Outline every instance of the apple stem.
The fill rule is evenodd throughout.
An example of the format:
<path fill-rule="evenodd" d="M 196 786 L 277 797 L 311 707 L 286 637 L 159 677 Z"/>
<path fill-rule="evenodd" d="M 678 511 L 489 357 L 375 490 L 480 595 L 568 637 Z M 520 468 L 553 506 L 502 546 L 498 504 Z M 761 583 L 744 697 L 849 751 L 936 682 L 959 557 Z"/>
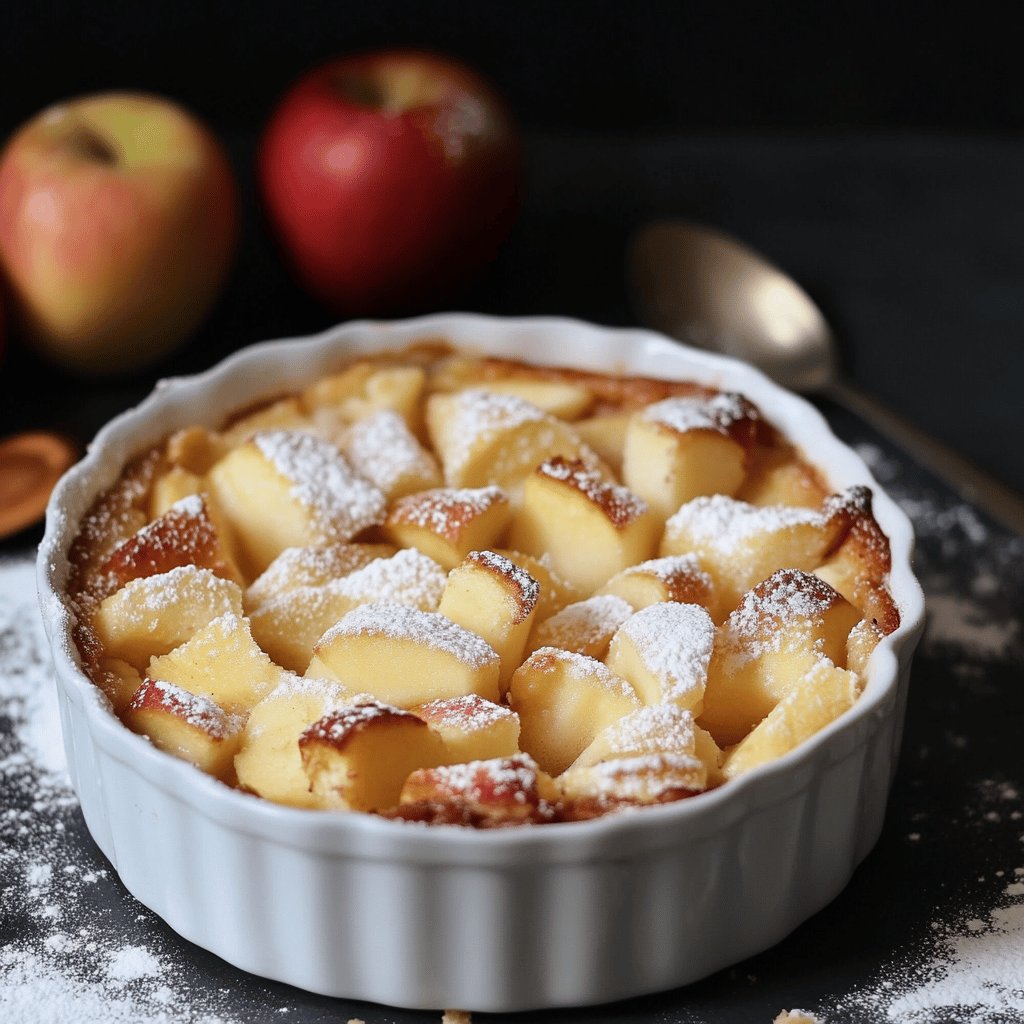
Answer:
<path fill-rule="evenodd" d="M 117 153 L 107 142 L 88 128 L 76 127 L 72 133 L 67 137 L 67 144 L 76 154 L 84 158 L 101 163 L 113 165 L 117 162 Z"/>

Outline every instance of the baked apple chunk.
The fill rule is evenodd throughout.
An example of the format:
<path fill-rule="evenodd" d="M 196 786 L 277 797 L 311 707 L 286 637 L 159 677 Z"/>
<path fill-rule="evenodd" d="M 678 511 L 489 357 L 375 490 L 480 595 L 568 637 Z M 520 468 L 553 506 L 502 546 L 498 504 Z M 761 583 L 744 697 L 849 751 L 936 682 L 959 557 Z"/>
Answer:
<path fill-rule="evenodd" d="M 529 755 L 520 753 L 512 756 L 478 760 L 433 768 L 418 769 L 410 774 L 402 789 L 397 816 L 494 828 L 553 818 L 554 807 L 558 794 L 557 787 Z"/>
<path fill-rule="evenodd" d="M 439 614 L 395 604 L 365 604 L 346 615 L 317 642 L 306 675 L 338 680 L 353 689 L 370 693 L 381 700 L 408 708 L 439 698 L 475 693 L 495 702 L 499 700 L 500 657 L 484 639 Z"/>
<path fill-rule="evenodd" d="M 299 738 L 305 729 L 331 711 L 368 697 L 354 694 L 337 681 L 305 678 L 285 673 L 281 682 L 252 707 L 240 739 L 240 747 L 234 758 L 234 766 L 239 785 L 249 791 L 276 802 L 298 807 L 315 807 L 318 802 L 310 792 L 309 780 L 302 765 Z"/>
<path fill-rule="evenodd" d="M 644 706 L 626 714 L 598 733 L 592 742 L 583 750 L 572 764 L 571 768 L 587 767 L 607 760 L 661 753 L 695 754 L 697 728 L 692 712 L 672 704 L 656 704 Z"/>
<path fill-rule="evenodd" d="M 446 586 L 446 574 L 436 562 L 414 549 L 404 549 L 389 557 L 376 559 L 343 577 L 318 586 L 304 586 L 288 590 L 250 612 L 252 631 L 257 641 L 277 664 L 297 672 L 304 672 L 311 660 L 316 643 L 325 632 L 351 610 L 363 604 L 385 602 L 403 604 L 426 611 L 435 610 Z"/>
<path fill-rule="evenodd" d="M 194 565 L 184 565 L 167 572 L 132 580 L 99 604 L 92 624 L 97 637 L 109 655 L 143 670 L 152 656 L 166 653 L 187 640 L 198 630 L 214 619 L 227 614 L 242 615 L 242 592 L 236 583 Z"/>
<path fill-rule="evenodd" d="M 259 433 L 215 464 L 208 475 L 209 484 L 237 535 L 242 556 L 250 577 L 260 574 L 285 548 L 322 545 L 347 541 L 365 529 L 383 521 L 386 505 L 385 497 L 378 488 L 355 473 L 337 449 L 328 442 L 301 431 L 276 430 Z"/>
<path fill-rule="evenodd" d="M 409 712 L 376 700 L 366 700 L 328 713 L 304 729 L 298 740 L 303 768 L 309 782 L 310 793 L 318 807 L 375 812 L 398 804 L 404 782 L 411 772 L 443 763 L 446 755 L 443 742 L 420 718 Z"/>
<path fill-rule="evenodd" d="M 449 762 L 455 763 L 513 756 L 519 749 L 520 722 L 517 714 L 504 705 L 492 702 L 474 693 L 463 696 L 437 699 L 415 707 L 411 710 L 426 722 L 441 738 L 445 745 Z"/>
<path fill-rule="evenodd" d="M 631 683 L 641 700 L 647 704 L 674 704 L 698 714 L 701 710 L 716 633 L 714 623 L 706 610 L 698 605 L 669 602 L 650 605 L 628 618 L 616 632 L 610 643 L 606 664 L 614 672 Z"/>
<path fill-rule="evenodd" d="M 192 693 L 164 680 L 146 678 L 128 703 L 124 718 L 125 724 L 134 731 L 147 736 L 156 747 L 193 764 L 222 781 L 230 780 L 233 773 L 233 758 L 239 746 L 243 719 L 239 716 L 230 714 L 208 697 Z"/>
<path fill-rule="evenodd" d="M 649 558 L 654 552 L 660 531 L 660 524 L 645 502 L 622 486 L 605 482 L 597 471 L 590 469 L 579 459 L 572 460 L 556 457 L 543 462 L 525 481 L 522 506 L 513 520 L 510 537 L 511 547 L 537 556 L 549 553 L 555 570 L 584 592 L 591 592 L 628 566 Z"/>
<path fill-rule="evenodd" d="M 843 517 L 832 514 L 832 508 L 810 509 L 785 506 L 755 506 L 720 495 L 697 498 L 683 505 L 667 522 L 661 544 L 661 555 L 696 554 L 703 569 L 711 575 L 723 610 L 734 609 L 744 593 L 779 569 L 790 568 L 812 571 L 837 544 L 847 526 Z"/>
<path fill-rule="evenodd" d="M 481 389 L 469 389 L 453 394 L 439 394 L 429 397 L 426 406 L 426 421 L 432 443 L 441 460 L 447 486 L 460 488 L 496 485 L 511 493 L 516 492 L 523 479 L 544 460 L 556 456 L 575 458 L 584 454 L 585 447 L 566 423 L 513 394 L 499 394 Z"/>
<path fill-rule="evenodd" d="M 247 713 L 260 699 L 280 682 L 283 672 L 254 641 L 247 621 L 231 612 L 209 622 L 184 643 L 166 654 L 151 659 L 147 674 L 152 678 L 173 683 L 190 692 L 208 697 L 234 713 Z"/>
<path fill-rule="evenodd" d="M 534 757 L 544 770 L 555 777 L 566 769 L 607 725 L 640 706 L 640 701 L 630 684 L 616 675 L 602 663 L 586 656 L 552 648 L 542 648 L 530 656 L 513 674 L 508 695 L 510 705 L 519 715 L 521 724 L 520 747 Z"/>
<path fill-rule="evenodd" d="M 530 636 L 529 645 L 531 650 L 549 647 L 600 659 L 605 657 L 612 639 L 618 629 L 633 613 L 633 608 L 620 597 L 609 594 L 594 596 L 585 600 L 572 603 L 536 626 Z"/>
<path fill-rule="evenodd" d="M 725 779 L 732 779 L 759 765 L 778 758 L 789 752 L 851 708 L 861 692 L 857 674 L 836 667 L 823 658 L 796 680 L 763 720 L 739 743 L 728 752 L 722 770 Z"/>
<path fill-rule="evenodd" d="M 390 544 L 341 543 L 323 546 L 287 548 L 279 554 L 263 573 L 250 584 L 244 595 L 245 608 L 252 611 L 290 591 L 304 587 L 318 587 L 346 576 L 379 558 L 387 558 L 395 554 L 397 549 Z"/>
<path fill-rule="evenodd" d="M 341 449 L 355 471 L 373 484 L 390 500 L 415 492 L 438 487 L 442 484 L 440 469 L 434 457 L 422 447 L 402 416 L 388 408 L 359 421 L 346 431 L 341 442 Z"/>
<path fill-rule="evenodd" d="M 445 488 L 423 491 L 397 501 L 390 510 L 384 528 L 385 535 L 395 544 L 417 548 L 447 569 L 452 569 L 462 561 L 470 551 L 492 548 L 503 534 L 511 515 L 508 497 L 500 488 L 492 486 L 480 488 Z"/>
<path fill-rule="evenodd" d="M 581 819 L 601 815 L 620 808 L 671 802 L 699 794 L 706 789 L 706 767 L 700 759 L 692 755 L 675 753 L 656 753 L 645 755 L 610 759 L 593 765 L 571 768 L 556 780 L 571 817 Z"/>
<path fill-rule="evenodd" d="M 583 599 L 585 595 L 555 570 L 548 555 L 537 557 L 510 549 L 496 549 L 496 553 L 505 557 L 528 573 L 539 584 L 539 593 L 534 618 L 534 622 L 542 622 L 558 612 L 569 604 Z"/>
<path fill-rule="evenodd" d="M 570 766 L 570 770 L 588 767 L 607 761 L 640 758 L 650 755 L 678 755 L 695 756 L 704 764 L 707 789 L 719 785 L 722 780 L 721 770 L 724 754 L 709 733 L 695 723 L 692 712 L 670 704 L 646 705 L 622 717 L 603 730 Z"/>
<path fill-rule="evenodd" d="M 450 572 L 437 610 L 449 619 L 482 637 L 495 650 L 501 661 L 500 682 L 503 687 L 522 659 L 523 651 L 531 628 L 540 590 L 538 583 L 524 570 L 507 558 L 492 551 L 473 551 L 461 564 Z"/>
<path fill-rule="evenodd" d="M 319 412 L 330 412 L 337 420 L 350 423 L 370 417 L 383 410 L 392 410 L 401 415 L 413 432 L 418 429 L 420 401 L 426 377 L 426 371 L 420 366 L 399 366 L 377 367 L 371 362 L 361 361 L 308 387 L 301 395 L 301 405 L 317 421 Z"/>
<path fill-rule="evenodd" d="M 176 501 L 166 511 L 118 546 L 100 568 L 100 574 L 109 576 L 111 593 L 132 581 L 166 573 L 181 566 L 192 565 L 207 569 L 241 585 L 242 581 L 225 537 L 215 524 L 207 497 L 194 492 Z"/>
<path fill-rule="evenodd" d="M 612 594 L 623 599 L 638 611 L 650 605 L 663 602 L 677 602 L 701 605 L 714 613 L 717 605 L 712 577 L 701 568 L 699 560 L 693 553 L 647 560 L 623 569 L 596 592 L 601 595 Z"/>
<path fill-rule="evenodd" d="M 739 394 L 722 393 L 710 397 L 680 396 L 653 403 L 631 417 L 626 431 L 622 467 L 623 480 L 630 489 L 647 501 L 663 522 L 683 504 L 700 495 L 734 495 L 745 480 L 748 454 L 760 417 L 756 408 Z"/>
<path fill-rule="evenodd" d="M 737 742 L 759 723 L 800 679 L 822 659 L 844 667 L 849 633 L 861 616 L 837 591 L 814 575 L 796 570 L 780 570 L 749 592 L 721 629 L 709 670 L 701 723 L 723 745 Z"/>

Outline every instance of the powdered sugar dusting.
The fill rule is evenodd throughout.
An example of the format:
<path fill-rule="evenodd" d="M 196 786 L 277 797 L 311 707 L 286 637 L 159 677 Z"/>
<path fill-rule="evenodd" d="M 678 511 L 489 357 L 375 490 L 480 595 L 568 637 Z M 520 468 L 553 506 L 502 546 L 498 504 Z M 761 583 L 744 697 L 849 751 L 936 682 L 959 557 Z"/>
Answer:
<path fill-rule="evenodd" d="M 799 526 L 825 527 L 826 517 L 815 509 L 784 505 L 755 506 L 724 495 L 699 496 L 684 504 L 666 523 L 666 535 L 683 534 L 698 546 L 708 545 L 724 553 L 739 551 L 754 538 Z"/>
<path fill-rule="evenodd" d="M 416 773 L 421 785 L 427 785 L 443 793 L 453 795 L 477 803 L 505 802 L 510 801 L 521 804 L 534 803 L 538 800 L 539 767 L 530 755 L 523 753 L 512 757 L 473 761 L 438 767 Z"/>
<path fill-rule="evenodd" d="M 673 595 L 684 589 L 688 591 L 695 583 L 709 591 L 714 587 L 710 574 L 703 570 L 698 556 L 692 552 L 647 560 L 625 569 L 620 575 L 624 577 L 650 575 L 664 583 L 669 594 Z"/>
<path fill-rule="evenodd" d="M 379 636 L 411 642 L 426 649 L 442 651 L 470 668 L 478 668 L 498 662 L 498 655 L 482 638 L 435 612 L 427 612 L 394 603 L 374 603 L 360 606 L 349 613 L 323 635 L 318 646 L 325 647 L 342 637 L 365 636 Z"/>
<path fill-rule="evenodd" d="M 405 548 L 388 558 L 379 558 L 341 579 L 328 583 L 325 588 L 330 592 L 364 602 L 392 603 L 408 605 L 425 611 L 436 609 L 447 581 L 447 575 L 439 564 L 415 548 Z"/>
<path fill-rule="evenodd" d="M 341 700 L 348 692 L 342 684 L 335 680 L 304 676 L 291 672 L 283 672 L 281 680 L 259 703 L 310 695 L 320 697 L 327 701 L 341 703 Z"/>
<path fill-rule="evenodd" d="M 954 1021 L 970 1024 L 1001 1024 L 1024 1020 L 1024 973 L 1021 966 L 1024 955 L 1024 893 L 1016 882 L 1005 885 L 994 907 L 980 918 L 967 912 L 952 922 L 933 921 L 930 933 L 921 940 L 927 954 L 922 962 L 898 963 L 884 970 L 879 981 L 829 1004 L 825 1010 L 844 1014 L 852 1011 L 871 1021 L 892 1021 L 901 1024 L 943 1024 Z M 1024 874 L 1024 867 L 1015 868 L 1014 875 Z"/>
<path fill-rule="evenodd" d="M 236 583 L 216 575 L 211 570 L 193 565 L 178 566 L 166 573 L 133 580 L 109 599 L 117 604 L 117 614 L 121 627 L 155 632 L 158 627 L 160 614 L 171 608 L 203 608 L 217 616 L 231 611 L 241 613 L 241 593 Z"/>
<path fill-rule="evenodd" d="M 840 599 L 833 588 L 812 574 L 792 569 L 783 569 L 776 572 L 745 595 L 740 605 L 730 615 L 723 629 L 723 643 L 733 655 L 744 661 L 781 650 L 784 642 L 787 649 L 820 647 L 820 641 L 812 642 L 811 635 L 826 613 Z"/>
<path fill-rule="evenodd" d="M 296 669 L 305 667 L 317 642 L 326 631 L 357 605 L 383 602 L 409 605 L 424 611 L 437 609 L 447 581 L 447 574 L 437 563 L 414 548 L 401 550 L 391 557 L 377 559 L 348 575 L 320 586 L 303 586 L 288 590 L 263 604 L 251 613 L 253 635 L 277 659 Z"/>
<path fill-rule="evenodd" d="M 730 429 L 743 420 L 753 421 L 760 418 L 757 408 L 741 395 L 734 392 L 721 392 L 710 397 L 694 396 L 673 397 L 648 405 L 641 414 L 643 420 L 664 426 L 678 433 L 684 433 L 694 430 L 709 430 L 728 436 Z"/>
<path fill-rule="evenodd" d="M 350 735 L 353 731 L 360 730 L 376 720 L 397 718 L 406 720 L 419 725 L 424 725 L 421 719 L 410 712 L 376 700 L 365 700 L 332 710 L 305 729 L 299 739 L 300 747 L 313 743 L 323 743 L 337 745 Z"/>
<path fill-rule="evenodd" d="M 522 669 L 539 672 L 545 672 L 561 669 L 573 678 L 586 681 L 610 692 L 639 704 L 635 691 L 631 685 L 612 671 L 602 662 L 591 656 L 553 647 L 542 647 L 534 652 L 523 664 Z"/>
<path fill-rule="evenodd" d="M 317 527 L 326 540 L 345 541 L 369 526 L 382 522 L 386 508 L 386 499 L 377 487 L 354 472 L 337 449 L 328 442 L 302 431 L 274 430 L 258 432 L 252 440 L 258 449 L 291 484 L 291 495 L 313 515 Z"/>
<path fill-rule="evenodd" d="M 606 728 L 600 735 L 602 746 L 614 755 L 638 755 L 663 752 L 693 753 L 695 742 L 695 726 L 692 712 L 673 704 L 653 704 L 647 705 L 627 714 Z"/>
<path fill-rule="evenodd" d="M 633 613 L 632 607 L 623 599 L 615 595 L 598 595 L 570 604 L 537 626 L 531 639 L 533 647 L 549 647 L 578 652 L 587 651 L 597 656 L 602 655 L 615 632 Z"/>
<path fill-rule="evenodd" d="M 529 423 L 543 423 L 551 421 L 551 417 L 532 404 L 514 395 L 489 392 L 483 389 L 471 388 L 460 392 L 452 398 L 450 423 L 445 434 L 449 444 L 443 453 L 445 477 L 450 481 L 460 480 L 473 450 L 501 433 L 515 429 Z"/>
<path fill-rule="evenodd" d="M 706 768 L 701 760 L 685 753 L 657 752 L 621 758 L 615 758 L 582 768 L 569 770 L 564 777 L 575 789 L 579 788 L 600 799 L 637 803 L 651 803 L 686 792 L 699 793 L 706 787 Z"/>
<path fill-rule="evenodd" d="M 610 663 L 615 657 L 617 646 L 629 639 L 646 669 L 659 681 L 662 701 L 682 703 L 692 708 L 703 696 L 717 630 L 706 609 L 698 605 L 666 602 L 651 605 L 628 618 L 613 638 L 609 655 Z"/>
<path fill-rule="evenodd" d="M 515 623 L 522 622 L 536 606 L 540 593 L 539 583 L 524 569 L 505 556 L 489 550 L 469 552 L 466 560 L 481 565 L 496 573 L 511 583 L 517 595 Z"/>
<path fill-rule="evenodd" d="M 450 728 L 473 732 L 485 730 L 500 722 L 519 718 L 514 711 L 504 706 L 496 704 L 474 693 L 447 698 L 439 698 L 414 708 L 416 714 L 424 720 L 442 729 Z"/>
<path fill-rule="evenodd" d="M 566 459 L 560 456 L 555 456 L 541 464 L 536 471 L 542 476 L 566 483 L 604 512 L 610 522 L 617 528 L 625 527 L 647 512 L 649 507 L 644 500 L 625 487 L 604 481 L 597 471 L 589 468 L 579 459 Z"/>
<path fill-rule="evenodd" d="M 440 470 L 433 456 L 421 446 L 408 427 L 404 418 L 392 409 L 385 409 L 359 421 L 350 428 L 342 440 L 342 450 L 355 470 L 386 494 L 390 494 L 404 478 L 440 483 Z"/>
<path fill-rule="evenodd" d="M 420 527 L 453 541 L 458 539 L 467 526 L 494 506 L 508 503 L 508 498 L 497 485 L 482 488 L 445 488 L 433 489 L 407 496 L 394 503 L 388 518 L 389 524 L 405 524 Z"/>
<path fill-rule="evenodd" d="M 157 679 L 145 679 L 128 705 L 130 710 L 162 708 L 171 714 L 182 719 L 191 726 L 219 739 L 223 739 L 236 734 L 242 729 L 243 721 L 240 716 L 227 714 L 215 701 L 201 694 L 194 694 L 173 683 Z"/>
<path fill-rule="evenodd" d="M 245 596 L 247 607 L 254 608 L 288 590 L 304 586 L 319 586 L 333 579 L 342 577 L 366 565 L 373 560 L 393 550 L 384 545 L 356 544 L 343 543 L 321 547 L 290 547 L 281 552 L 258 578 L 247 589 Z"/>

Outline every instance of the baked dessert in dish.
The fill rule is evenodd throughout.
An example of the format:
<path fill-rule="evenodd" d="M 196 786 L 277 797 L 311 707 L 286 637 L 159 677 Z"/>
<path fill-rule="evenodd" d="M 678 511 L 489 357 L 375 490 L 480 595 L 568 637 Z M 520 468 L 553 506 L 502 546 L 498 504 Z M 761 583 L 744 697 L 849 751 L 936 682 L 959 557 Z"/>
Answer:
<path fill-rule="evenodd" d="M 909 520 L 813 408 L 749 367 L 639 330 L 616 329 L 564 319 L 442 314 L 408 321 L 346 323 L 317 336 L 252 345 L 202 375 L 164 381 L 145 402 L 109 423 L 52 494 L 38 565 L 41 605 L 53 660 L 69 771 L 86 826 L 128 891 L 183 937 L 255 974 L 328 995 L 430 1010 L 444 1005 L 501 1013 L 605 1002 L 685 985 L 773 945 L 837 895 L 879 837 L 898 752 L 912 655 L 923 626 L 923 599 L 910 565 L 913 537 Z M 111 712 L 132 702 L 145 670 L 102 655 L 85 629 L 99 602 L 82 587 L 119 545 L 155 519 L 149 504 L 157 494 L 164 510 L 197 492 L 193 483 L 241 441 L 229 432 L 258 408 L 276 429 L 313 386 L 321 389 L 328 407 L 336 373 L 357 363 L 407 362 L 410 344 L 439 336 L 485 360 L 529 362 L 532 380 L 586 385 L 591 407 L 557 415 L 599 458 L 608 481 L 623 484 L 623 428 L 636 410 L 677 394 L 742 393 L 758 410 L 778 445 L 757 444 L 742 487 L 733 497 L 757 506 L 784 503 L 823 512 L 828 495 L 840 493 L 855 522 L 823 564 L 790 569 L 828 575 L 863 616 L 847 637 L 846 670 L 856 671 L 859 693 L 852 707 L 785 754 L 692 796 L 615 814 L 588 804 L 595 775 L 633 799 L 646 786 L 692 792 L 708 751 L 695 727 L 693 753 L 635 751 L 634 712 L 644 735 L 686 734 L 693 710 L 669 703 L 630 709 L 558 780 L 559 793 L 573 789 L 575 822 L 499 828 L 425 827 L 375 813 L 309 811 L 317 803 L 299 753 L 286 769 L 253 756 L 246 770 L 264 796 L 256 796 L 161 750 Z M 443 803 L 449 819 L 471 825 L 494 820 L 494 798 L 516 784 L 528 794 L 514 805 L 527 821 L 550 795 L 543 765 L 525 765 L 511 705 L 476 694 L 400 708 L 429 724 L 399 726 L 421 737 L 431 728 L 464 761 L 411 771 L 402 784 L 409 816 L 443 820 L 432 794 L 455 787 L 461 797 Z M 733 609 L 719 606 L 712 586 L 715 549 L 702 541 L 697 552 L 678 557 L 672 572 L 639 563 L 585 595 L 538 556 L 516 556 L 539 587 L 531 629 L 550 619 L 544 644 L 555 646 L 590 622 L 583 653 L 610 671 L 606 622 L 641 604 L 699 604 L 716 623 L 716 641 Z M 324 602 L 347 600 L 355 572 L 403 551 L 392 539 L 359 537 L 358 557 L 340 542 L 286 556 L 259 581 L 237 550 L 217 549 L 204 530 L 196 536 L 197 562 L 235 564 L 243 590 L 239 629 L 222 631 L 251 654 L 248 636 L 269 635 L 290 613 L 286 598 L 257 627 L 255 609 L 283 589 L 324 589 Z M 261 653 L 242 674 L 225 673 L 213 717 L 282 749 L 324 713 L 360 703 L 353 687 L 292 672 L 245 715 L 229 703 L 282 665 L 256 642 Z M 494 550 L 473 538 L 468 520 L 426 552 L 421 545 L 402 558 L 428 557 L 448 575 L 470 552 Z M 167 450 L 179 468 L 158 488 L 153 452 Z M 488 489 L 469 458 L 461 481 L 427 487 Z M 353 423 L 375 396 L 363 391 L 340 418 Z M 459 382 L 430 373 L 432 389 L 451 394 Z M 871 519 L 856 514 L 860 491 L 872 490 Z M 186 568 L 153 554 L 153 574 Z M 300 788 L 307 785 L 302 807 L 281 802 Z M 872 618 L 888 629 L 898 615 L 898 627 L 878 641 Z M 479 775 L 473 762 L 511 762 Z M 566 376 L 542 369 L 555 364 L 580 371 Z M 885 567 L 879 532 L 886 537 L 892 568 Z M 213 628 L 206 633 L 208 655 L 219 648 Z M 857 566 L 874 559 L 880 571 L 861 574 Z M 222 580 L 232 571 L 197 567 Z M 497 482 L 514 506 L 515 487 Z M 244 758 L 224 759 L 237 774 Z M 523 661 L 536 654 L 528 635 Z M 216 498 L 207 510 L 216 530 Z"/>
<path fill-rule="evenodd" d="M 69 592 L 81 665 L 128 728 L 232 787 L 293 807 L 364 812 L 409 821 L 491 828 L 591 819 L 622 809 L 698 797 L 788 753 L 854 706 L 862 690 L 872 650 L 901 623 L 888 583 L 890 549 L 863 484 L 832 492 L 809 454 L 796 449 L 749 397 L 703 384 L 548 367 L 461 352 L 436 340 L 393 353 L 348 361 L 305 387 L 238 413 L 214 429 L 199 424 L 180 428 L 134 460 L 92 504 L 71 547 Z"/>

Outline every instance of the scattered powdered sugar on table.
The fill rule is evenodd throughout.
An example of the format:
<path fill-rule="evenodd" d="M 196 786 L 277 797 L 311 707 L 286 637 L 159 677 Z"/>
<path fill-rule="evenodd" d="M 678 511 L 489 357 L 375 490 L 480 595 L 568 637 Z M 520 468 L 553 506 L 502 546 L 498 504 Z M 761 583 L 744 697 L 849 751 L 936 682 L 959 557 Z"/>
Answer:
<path fill-rule="evenodd" d="M 932 934 L 922 940 L 928 954 L 920 962 L 894 963 L 884 968 L 876 982 L 831 1004 L 826 1012 L 850 1014 L 874 1022 L 891 1021 L 907 1024 L 1004 1024 L 1024 1020 L 1024 883 L 1024 867 L 1018 867 L 1011 873 L 1016 880 L 1005 886 L 996 906 L 976 917 L 973 908 L 954 922 L 933 921 Z"/>
<path fill-rule="evenodd" d="M 237 1018 L 224 1012 L 231 1003 L 229 990 L 190 985 L 191 967 L 153 925 L 153 917 L 125 895 L 112 906 L 101 898 L 100 889 L 116 885 L 105 860 L 83 836 L 80 816 L 67 774 L 52 671 L 36 599 L 33 560 L 0 560 L 0 766 L 3 805 L 0 811 L 0 898 L 0 1019 L 7 1024 L 53 1024 L 69 1020 L 81 1024 L 228 1024 Z"/>

